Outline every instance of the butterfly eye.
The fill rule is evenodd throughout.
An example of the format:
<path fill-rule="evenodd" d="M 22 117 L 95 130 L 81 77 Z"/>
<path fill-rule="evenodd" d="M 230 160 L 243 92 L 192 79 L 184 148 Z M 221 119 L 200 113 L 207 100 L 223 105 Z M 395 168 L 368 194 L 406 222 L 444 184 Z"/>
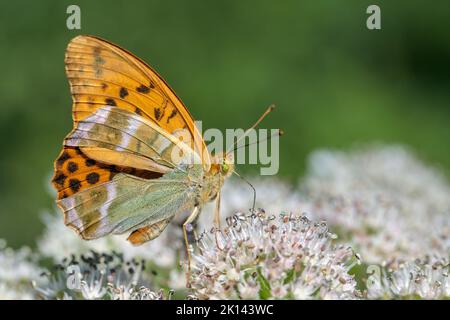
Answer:
<path fill-rule="evenodd" d="M 223 163 L 222 166 L 222 172 L 226 174 L 227 173 L 229 169 L 229 165 L 225 163 Z"/>

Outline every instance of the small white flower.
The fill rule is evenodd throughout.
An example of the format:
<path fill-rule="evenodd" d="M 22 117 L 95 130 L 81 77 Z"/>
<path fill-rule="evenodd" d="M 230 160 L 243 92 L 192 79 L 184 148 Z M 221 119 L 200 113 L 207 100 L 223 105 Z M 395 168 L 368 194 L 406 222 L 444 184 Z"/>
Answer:
<path fill-rule="evenodd" d="M 381 277 L 371 278 L 375 281 L 368 286 L 368 297 L 372 299 L 408 299 L 412 298 L 431 299 L 448 299 L 450 296 L 450 283 L 448 278 L 449 270 L 449 261 L 445 258 L 439 259 L 435 258 L 431 260 L 429 259 L 405 262 L 401 262 L 394 261 L 389 265 L 382 269 Z"/>
<path fill-rule="evenodd" d="M 81 281 L 81 293 L 84 299 L 87 300 L 93 300 L 102 299 L 105 295 L 107 293 L 107 289 L 103 286 L 103 276 L 99 279 L 95 279 L 93 276 L 88 283 L 88 281 Z"/>

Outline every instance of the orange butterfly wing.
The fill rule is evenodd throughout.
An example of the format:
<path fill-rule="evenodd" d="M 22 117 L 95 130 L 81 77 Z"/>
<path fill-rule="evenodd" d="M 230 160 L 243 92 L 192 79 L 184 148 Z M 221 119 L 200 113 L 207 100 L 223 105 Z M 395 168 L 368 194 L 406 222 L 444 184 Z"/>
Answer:
<path fill-rule="evenodd" d="M 75 122 L 87 117 L 100 107 L 107 105 L 116 106 L 136 113 L 155 122 L 167 132 L 172 133 L 177 129 L 187 128 L 194 143 L 193 148 L 202 158 L 206 171 L 210 164 L 209 154 L 200 133 L 196 127 L 192 117 L 182 102 L 164 80 L 147 64 L 131 53 L 107 41 L 91 36 L 79 36 L 71 40 L 67 48 L 65 60 L 67 76 L 69 80 L 72 96 L 74 101 L 73 108 L 73 118 Z"/>
<path fill-rule="evenodd" d="M 210 168 L 210 159 L 204 142 L 189 112 L 182 102 L 164 80 L 150 67 L 144 62 L 129 52 L 109 42 L 96 37 L 88 36 L 78 36 L 71 40 L 67 48 L 65 57 L 66 71 L 73 99 L 73 113 L 74 127 L 80 121 L 91 115 L 98 109 L 107 105 L 128 110 L 152 121 L 169 133 L 182 128 L 187 129 L 191 136 L 191 147 L 201 156 L 205 171 Z M 150 178 L 159 177 L 161 173 L 152 172 L 125 167 L 115 165 L 114 152 L 109 152 L 106 159 L 93 159 L 87 156 L 91 154 L 99 155 L 103 149 L 91 150 L 65 145 L 54 165 L 55 171 L 52 181 L 58 192 L 58 199 L 72 195 L 82 190 L 110 180 L 117 172 L 124 172 Z"/>

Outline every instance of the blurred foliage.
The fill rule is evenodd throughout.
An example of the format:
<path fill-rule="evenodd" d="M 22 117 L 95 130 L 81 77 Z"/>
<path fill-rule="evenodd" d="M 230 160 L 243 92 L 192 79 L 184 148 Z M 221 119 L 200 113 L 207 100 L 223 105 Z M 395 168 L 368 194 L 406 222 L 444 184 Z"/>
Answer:
<path fill-rule="evenodd" d="M 450 166 L 449 140 L 450 92 L 450 8 L 447 1 L 376 1 L 382 12 L 382 30 L 372 32 L 366 28 L 366 9 L 373 1 L 188 1 L 77 1 L 82 13 L 82 31 L 71 31 L 66 28 L 66 7 L 74 1 L 15 1 L 2 2 L 0 13 L 0 63 L 2 74 L 0 81 L 0 237 L 5 238 L 14 246 L 32 242 L 41 230 L 39 213 L 52 205 L 53 199 L 48 190 L 48 180 L 63 138 L 71 128 L 71 100 L 64 72 L 64 49 L 69 40 L 77 34 L 91 34 L 103 37 L 131 51 L 151 64 L 162 74 L 188 106 L 195 117 L 202 120 L 204 128 L 212 127 L 225 128 L 246 127 L 256 119 L 269 103 L 275 102 L 279 108 L 264 122 L 263 127 L 284 129 L 286 135 L 282 138 L 280 176 L 295 182 L 304 169 L 306 155 L 315 148 L 330 147 L 342 148 L 369 141 L 394 142 L 410 145 L 425 159 L 441 166 L 446 172 Z M 253 168 L 244 168 L 250 175 Z"/>

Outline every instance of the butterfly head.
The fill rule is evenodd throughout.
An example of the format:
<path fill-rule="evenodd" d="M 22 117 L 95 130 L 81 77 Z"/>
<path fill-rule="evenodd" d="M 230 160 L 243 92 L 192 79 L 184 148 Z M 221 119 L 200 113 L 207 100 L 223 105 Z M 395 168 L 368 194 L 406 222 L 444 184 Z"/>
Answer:
<path fill-rule="evenodd" d="M 232 153 L 220 153 L 213 157 L 214 165 L 213 164 L 214 169 L 212 169 L 221 175 L 221 176 L 225 177 L 229 177 L 233 173 L 234 167 L 234 157 Z"/>

